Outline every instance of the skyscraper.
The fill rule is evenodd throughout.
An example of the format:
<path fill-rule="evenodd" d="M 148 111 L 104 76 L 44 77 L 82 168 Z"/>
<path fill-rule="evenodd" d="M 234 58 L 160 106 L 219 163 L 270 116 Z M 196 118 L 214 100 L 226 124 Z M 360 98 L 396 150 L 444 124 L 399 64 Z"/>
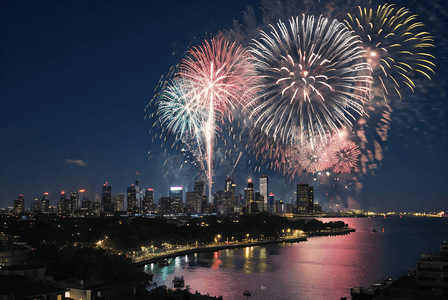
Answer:
<path fill-rule="evenodd" d="M 274 198 L 275 197 L 274 193 L 269 193 L 269 212 L 273 213 L 271 212 L 273 212 Z"/>
<path fill-rule="evenodd" d="M 199 180 L 197 180 L 196 182 L 195 180 L 194 187 L 194 191 L 200 193 L 198 194 L 202 197 L 204 194 L 204 182 Z"/>
<path fill-rule="evenodd" d="M 171 213 L 171 204 L 170 197 L 159 197 L 159 208 L 158 213 L 162 215 L 167 213 Z"/>
<path fill-rule="evenodd" d="M 33 200 L 30 204 L 30 211 L 36 213 L 41 211 L 41 204 L 40 199 L 37 199 L 37 198 Z"/>
<path fill-rule="evenodd" d="M 76 192 L 71 192 L 70 195 L 70 199 L 71 205 L 70 210 L 70 214 L 73 215 L 75 211 L 78 207 L 78 193 Z"/>
<path fill-rule="evenodd" d="M 121 193 L 113 197 L 113 211 L 124 211 L 124 193 Z"/>
<path fill-rule="evenodd" d="M 24 213 L 25 207 L 25 200 L 22 194 L 19 194 L 18 198 L 14 200 L 14 211 L 15 215 L 20 215 L 18 214 Z"/>
<path fill-rule="evenodd" d="M 203 195 L 199 195 L 199 191 L 193 191 L 191 192 L 187 192 L 186 195 L 185 208 L 185 212 L 189 214 L 197 214 L 201 213 Z"/>
<path fill-rule="evenodd" d="M 155 205 L 154 200 L 153 189 L 147 189 L 144 194 L 143 200 L 142 201 L 141 208 L 143 213 L 153 213 L 155 210 Z"/>
<path fill-rule="evenodd" d="M 170 196 L 169 196 L 171 204 L 171 211 L 174 213 L 182 213 L 183 211 L 183 187 L 181 186 L 172 186 L 170 189 Z"/>
<path fill-rule="evenodd" d="M 260 184 L 259 182 L 260 188 L 260 194 L 263 198 L 263 205 L 262 209 L 259 205 L 259 211 L 268 211 L 269 196 L 268 187 L 268 176 L 266 175 L 261 175 L 260 178 Z"/>
<path fill-rule="evenodd" d="M 127 188 L 127 212 L 131 214 L 135 214 L 139 212 L 139 209 L 137 199 L 137 190 L 135 185 L 133 183 L 131 186 Z"/>
<path fill-rule="evenodd" d="M 297 186 L 297 212 L 300 213 L 304 213 L 313 214 L 314 198 L 313 191 L 313 187 L 308 184 L 302 183 L 298 183 Z"/>
<path fill-rule="evenodd" d="M 136 198 L 137 203 L 137 207 L 139 207 L 139 203 L 141 206 L 141 195 L 140 191 L 139 180 L 136 180 L 135 182 Z"/>
<path fill-rule="evenodd" d="M 234 182 L 233 178 L 225 178 L 225 183 L 224 198 L 222 202 L 223 208 L 225 212 L 233 212 L 235 211 L 235 207 L 237 203 L 236 196 L 236 186 Z"/>
<path fill-rule="evenodd" d="M 246 206 L 246 211 L 247 213 L 251 213 L 251 210 L 252 202 L 254 202 L 254 193 L 253 184 L 251 179 L 248 179 L 248 184 L 244 191 L 244 199 Z"/>
<path fill-rule="evenodd" d="M 103 211 L 108 212 L 112 212 L 112 201 L 111 190 L 111 186 L 108 185 L 108 182 L 104 183 L 106 184 L 103 184 L 102 194 L 101 203 Z"/>
<path fill-rule="evenodd" d="M 43 213 L 50 213 L 49 203 L 49 199 L 48 198 L 49 193 L 44 193 L 44 195 L 41 201 L 41 209 Z"/>
<path fill-rule="evenodd" d="M 65 197 L 65 191 L 62 191 L 61 194 L 60 198 L 57 204 L 57 210 L 58 216 L 64 216 L 66 212 L 66 202 L 67 204 Z"/>
<path fill-rule="evenodd" d="M 100 194 L 95 194 L 95 196 L 93 206 L 93 210 L 98 216 L 102 210 L 101 199 L 99 195 Z"/>

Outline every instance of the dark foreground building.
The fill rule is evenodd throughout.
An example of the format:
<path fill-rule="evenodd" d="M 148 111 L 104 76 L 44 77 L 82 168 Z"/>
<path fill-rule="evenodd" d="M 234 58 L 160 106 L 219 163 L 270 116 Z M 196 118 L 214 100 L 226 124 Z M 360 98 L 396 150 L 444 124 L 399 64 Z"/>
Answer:
<path fill-rule="evenodd" d="M 363 299 L 388 300 L 405 300 L 448 299 L 448 243 L 445 242 L 440 248 L 440 254 L 422 254 L 415 269 L 410 269 L 409 275 L 405 275 L 394 281 L 388 280 L 380 281 L 365 289 L 361 288 L 351 288 L 352 300 Z"/>

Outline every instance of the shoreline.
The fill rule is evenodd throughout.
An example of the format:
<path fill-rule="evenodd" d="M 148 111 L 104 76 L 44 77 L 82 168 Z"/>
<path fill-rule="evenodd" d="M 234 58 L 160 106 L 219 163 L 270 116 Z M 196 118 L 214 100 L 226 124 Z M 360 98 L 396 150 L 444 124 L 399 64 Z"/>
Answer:
<path fill-rule="evenodd" d="M 296 242 L 307 241 L 308 236 L 303 236 L 297 238 L 273 240 L 257 241 L 246 243 L 240 243 L 226 244 L 214 246 L 206 247 L 198 247 L 174 252 L 152 258 L 149 258 L 143 261 L 133 262 L 136 266 L 143 266 L 151 263 L 155 263 L 161 260 L 174 257 L 191 254 L 197 253 L 217 251 L 217 250 L 232 249 L 248 247 L 276 243 L 292 243 Z"/>
<path fill-rule="evenodd" d="M 133 264 L 138 267 L 153 263 L 157 263 L 158 261 L 179 256 L 197 253 L 217 251 L 217 250 L 232 249 L 249 247 L 277 243 L 289 243 L 302 242 L 307 241 L 309 237 L 327 236 L 346 235 L 357 230 L 353 228 L 344 228 L 341 230 L 334 230 L 312 231 L 308 235 L 302 236 L 295 238 L 289 238 L 272 240 L 256 241 L 247 243 L 243 243 L 225 244 L 213 246 L 205 247 L 197 247 L 178 251 L 150 258 L 139 261 L 133 261 Z"/>

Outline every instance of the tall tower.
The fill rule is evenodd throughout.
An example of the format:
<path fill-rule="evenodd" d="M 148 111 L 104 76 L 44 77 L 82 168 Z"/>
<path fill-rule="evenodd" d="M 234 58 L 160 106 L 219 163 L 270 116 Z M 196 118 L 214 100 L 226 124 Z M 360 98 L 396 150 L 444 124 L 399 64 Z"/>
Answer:
<path fill-rule="evenodd" d="M 65 191 L 62 191 L 61 194 L 60 198 L 57 204 L 57 210 L 58 216 L 63 216 L 65 214 L 66 210 L 66 206 Z"/>
<path fill-rule="evenodd" d="M 194 191 L 200 193 L 198 194 L 202 197 L 204 194 L 204 182 L 199 180 L 197 180 L 196 182 L 195 180 L 194 187 Z"/>
<path fill-rule="evenodd" d="M 142 212 L 147 213 L 155 210 L 154 206 L 154 202 L 153 189 L 147 189 L 145 192 L 143 200 L 141 206 Z"/>
<path fill-rule="evenodd" d="M 137 190 L 135 185 L 133 183 L 131 186 L 127 188 L 127 212 L 133 214 L 138 213 L 139 209 L 138 210 L 137 194 Z"/>
<path fill-rule="evenodd" d="M 235 209 L 236 204 L 237 206 L 236 195 L 236 186 L 233 178 L 229 177 L 225 179 L 224 202 L 223 206 L 227 212 L 233 212 Z"/>
<path fill-rule="evenodd" d="M 24 213 L 25 207 L 25 200 L 22 194 L 19 194 L 18 198 L 14 200 L 14 211 L 15 215 L 20 215 L 18 214 Z"/>
<path fill-rule="evenodd" d="M 260 194 L 263 198 L 263 207 L 262 209 L 259 205 L 259 211 L 268 211 L 268 203 L 269 198 L 268 187 L 268 176 L 266 175 L 261 175 L 260 178 Z"/>
<path fill-rule="evenodd" d="M 172 211 L 175 213 L 182 213 L 183 211 L 183 187 L 181 186 L 172 186 L 170 189 L 170 200 Z"/>
<path fill-rule="evenodd" d="M 51 212 L 49 210 L 49 201 L 48 197 L 49 193 L 44 193 L 44 195 L 41 201 L 41 209 L 43 213 L 47 213 Z"/>
<path fill-rule="evenodd" d="M 252 202 L 254 202 L 254 193 L 253 184 L 251 179 L 248 179 L 248 184 L 244 191 L 244 199 L 246 206 L 246 211 L 247 213 L 251 213 L 252 209 L 251 211 Z"/>
<path fill-rule="evenodd" d="M 36 213 L 40 211 L 41 211 L 41 203 L 40 199 L 37 199 L 37 198 L 32 201 L 31 200 L 30 207 L 30 211 Z"/>
<path fill-rule="evenodd" d="M 302 183 L 298 183 L 297 186 L 297 211 L 300 213 L 304 213 L 313 214 L 314 198 L 313 191 L 313 187 L 308 184 Z"/>
<path fill-rule="evenodd" d="M 104 183 L 106 184 L 103 184 L 102 194 L 101 203 L 103 210 L 103 211 L 108 212 L 112 212 L 112 201 L 111 190 L 111 186 L 108 185 L 108 182 Z"/>
<path fill-rule="evenodd" d="M 113 197 L 113 211 L 124 211 L 124 193 L 121 193 Z"/>
<path fill-rule="evenodd" d="M 70 195 L 70 203 L 71 201 L 70 213 L 73 214 L 74 212 L 78 207 L 78 193 L 76 192 L 71 192 Z"/>
<path fill-rule="evenodd" d="M 139 207 L 139 203 L 141 206 L 141 195 L 140 191 L 139 180 L 136 180 L 135 183 L 136 195 L 137 207 Z"/>

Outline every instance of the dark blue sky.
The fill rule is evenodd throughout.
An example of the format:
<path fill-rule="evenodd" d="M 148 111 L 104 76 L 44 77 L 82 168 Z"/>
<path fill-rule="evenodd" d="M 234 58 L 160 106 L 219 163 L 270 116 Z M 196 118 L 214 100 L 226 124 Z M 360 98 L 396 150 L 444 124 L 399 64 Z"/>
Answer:
<path fill-rule="evenodd" d="M 11 206 L 19 193 L 24 194 L 27 208 L 32 199 L 42 197 L 43 193 L 50 192 L 51 205 L 55 205 L 61 191 L 68 192 L 86 188 L 85 195 L 93 200 L 95 194 L 101 193 L 101 185 L 107 181 L 112 187 L 112 195 L 123 193 L 138 178 L 143 188 L 154 188 L 156 197 L 166 196 L 170 185 L 190 185 L 194 171 L 190 168 L 172 176 L 164 177 L 166 171 L 162 165 L 165 157 L 159 143 L 152 143 L 149 132 L 153 122 L 144 119 L 148 112 L 143 111 L 152 98 L 159 79 L 181 56 L 193 39 L 231 27 L 233 19 L 241 20 L 246 5 L 252 4 L 258 16 L 262 16 L 259 2 L 235 1 L 216 3 L 209 1 L 0 1 L 0 76 L 1 114 L 0 129 L 0 207 Z M 383 159 L 374 176 L 368 174 L 359 179 L 364 185 L 362 192 L 350 196 L 363 209 L 414 211 L 430 211 L 448 209 L 448 178 L 446 93 L 441 89 L 446 79 L 446 53 L 440 49 L 435 89 L 427 89 L 425 94 L 437 91 L 424 108 L 425 121 L 417 120 L 408 112 L 403 118 L 398 111 L 389 138 L 383 145 Z M 247 178 L 255 178 L 264 172 L 270 176 L 270 190 L 287 202 L 293 196 L 295 180 L 285 184 L 283 175 L 263 169 L 254 174 L 254 160 L 241 162 L 234 174 L 239 189 L 243 190 Z M 214 190 L 223 189 L 224 175 L 217 175 Z M 326 202 L 325 191 L 316 186 L 318 202 Z M 341 194 L 341 206 L 347 206 L 346 194 Z M 444 24 L 437 24 L 436 32 L 443 32 Z M 446 46 L 446 41 L 442 39 L 436 42 Z M 167 149 L 173 156 L 177 153 L 172 149 Z M 428 30 L 435 25 L 428 21 Z M 442 7 L 441 14 L 446 13 L 446 7 Z"/>

